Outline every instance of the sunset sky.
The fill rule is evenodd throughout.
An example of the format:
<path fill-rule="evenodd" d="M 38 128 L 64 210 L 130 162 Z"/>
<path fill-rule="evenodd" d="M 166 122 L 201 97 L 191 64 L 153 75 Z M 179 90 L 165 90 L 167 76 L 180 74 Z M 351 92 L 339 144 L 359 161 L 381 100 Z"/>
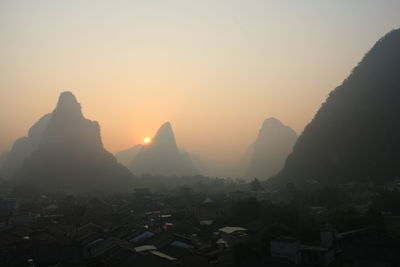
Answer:
<path fill-rule="evenodd" d="M 98 0 L 34 1 L 0 0 L 0 152 L 8 150 L 16 138 L 26 135 L 29 128 L 43 115 L 54 110 L 60 91 L 72 91 L 81 103 L 85 117 L 100 122 L 104 146 L 113 153 L 143 142 L 144 137 L 153 135 L 161 124 L 167 121 L 172 123 L 179 146 L 199 156 L 220 161 L 234 161 L 241 157 L 249 144 L 253 142 L 264 119 L 274 116 L 300 133 L 313 116 L 330 91 L 340 84 L 377 40 L 390 30 L 400 27 L 400 0 L 309 1 L 225 0 L 104 1 Z"/>

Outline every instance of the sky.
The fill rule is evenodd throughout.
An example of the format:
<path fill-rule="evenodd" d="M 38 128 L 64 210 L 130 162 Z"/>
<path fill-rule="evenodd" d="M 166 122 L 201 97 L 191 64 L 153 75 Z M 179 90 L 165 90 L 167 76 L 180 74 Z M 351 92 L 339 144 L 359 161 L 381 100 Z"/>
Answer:
<path fill-rule="evenodd" d="M 81 103 L 85 117 L 100 122 L 104 147 L 114 153 L 142 142 L 146 136 L 153 136 L 162 123 L 170 120 L 174 129 L 178 145 L 184 149 L 201 157 L 221 162 L 233 162 L 241 158 L 249 145 L 253 142 L 264 119 L 274 116 L 300 134 L 331 91 L 340 84 L 378 39 L 391 30 L 400 27 L 400 1 L 392 0 L 283 1 L 253 0 L 169 0 L 115 1 L 89 0 L 41 1 L 0 0 L 0 152 L 10 149 L 15 139 L 26 135 L 28 130 L 40 117 L 54 109 L 60 91 L 72 91 Z"/>

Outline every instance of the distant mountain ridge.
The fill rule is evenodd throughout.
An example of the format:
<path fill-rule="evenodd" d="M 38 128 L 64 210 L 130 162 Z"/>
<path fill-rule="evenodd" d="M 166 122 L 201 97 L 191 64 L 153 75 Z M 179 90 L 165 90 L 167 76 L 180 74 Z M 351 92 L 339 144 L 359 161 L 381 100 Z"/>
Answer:
<path fill-rule="evenodd" d="M 398 29 L 390 32 L 378 41 L 353 70 L 349 77 L 331 93 L 299 138 L 282 171 L 272 179 L 273 182 L 283 184 L 290 182 L 303 183 L 312 180 L 323 183 L 333 184 L 358 181 L 381 183 L 400 175 L 400 161 L 398 156 L 400 148 L 400 30 Z"/>
<path fill-rule="evenodd" d="M 246 153 L 251 154 L 248 156 L 249 160 L 246 176 L 252 178 L 256 177 L 259 178 L 268 178 L 278 173 L 282 168 L 287 157 L 291 151 L 297 139 L 297 135 L 295 131 L 282 123 L 282 122 L 275 118 L 268 118 L 263 123 L 260 129 L 255 143 L 251 147 L 251 151 Z"/>
<path fill-rule="evenodd" d="M 110 192 L 124 190 L 127 186 L 131 184 L 133 177 L 127 169 L 118 163 L 111 153 L 107 152 L 103 147 L 100 134 L 100 125 L 96 122 L 85 119 L 81 111 L 81 107 L 74 95 L 70 92 L 63 92 L 60 96 L 56 108 L 51 114 L 46 124 L 41 133 L 41 140 L 36 149 L 27 156 L 22 165 L 20 170 L 16 173 L 16 179 L 24 184 L 28 184 L 43 190 L 69 192 L 84 192 L 94 190 L 98 190 Z"/>

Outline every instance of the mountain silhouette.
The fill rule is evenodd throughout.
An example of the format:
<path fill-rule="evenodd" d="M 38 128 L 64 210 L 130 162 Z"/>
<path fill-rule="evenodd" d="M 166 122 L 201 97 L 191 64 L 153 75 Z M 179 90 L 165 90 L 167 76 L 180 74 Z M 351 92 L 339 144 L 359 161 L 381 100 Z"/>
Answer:
<path fill-rule="evenodd" d="M 155 136 L 149 144 L 137 146 L 129 150 L 118 153 L 118 158 L 120 158 L 120 162 L 129 162 L 129 159 L 123 157 L 124 155 L 133 156 L 128 164 L 129 168 L 135 175 L 148 174 L 155 174 L 168 176 L 171 175 L 181 176 L 198 174 L 198 172 L 194 166 L 190 156 L 187 152 L 180 150 L 177 146 L 171 123 L 167 122 L 160 127 Z"/>
<path fill-rule="evenodd" d="M 2 166 L 2 173 L 4 177 L 9 179 L 13 177 L 17 171 L 21 168 L 23 163 L 25 159 L 31 155 L 39 146 L 41 142 L 44 129 L 45 129 L 51 117 L 51 114 L 46 114 L 41 118 L 30 128 L 26 137 L 22 137 L 16 140 L 13 145 L 10 151 L 4 156 L 4 160 Z"/>
<path fill-rule="evenodd" d="M 283 169 L 272 181 L 283 184 L 288 182 L 303 183 L 309 180 L 313 180 L 323 183 L 333 184 L 352 181 L 372 181 L 376 183 L 381 183 L 400 175 L 400 163 L 398 155 L 400 148 L 400 77 L 399 73 L 400 59 L 400 29 L 392 31 L 379 40 L 354 69 L 350 75 L 343 83 L 330 93 L 326 101 L 321 107 L 299 138 Z"/>
<path fill-rule="evenodd" d="M 40 144 L 25 160 L 20 171 L 17 176 L 17 179 L 22 182 L 44 190 L 68 192 L 82 192 L 94 190 L 109 191 L 117 191 L 121 190 L 132 182 L 132 176 L 128 170 L 117 162 L 111 153 L 107 152 L 103 147 L 100 134 L 100 125 L 96 122 L 85 119 L 81 111 L 81 107 L 74 95 L 70 92 L 62 92 L 59 98 L 58 103 L 42 133 Z"/>
<path fill-rule="evenodd" d="M 256 177 L 261 178 L 268 178 L 278 173 L 282 168 L 287 157 L 292 150 L 297 138 L 297 135 L 295 131 L 289 127 L 284 125 L 276 118 L 269 118 L 264 121 L 262 126 L 259 131 L 256 141 L 250 148 L 248 153 L 249 162 L 246 176 L 252 178 Z"/>

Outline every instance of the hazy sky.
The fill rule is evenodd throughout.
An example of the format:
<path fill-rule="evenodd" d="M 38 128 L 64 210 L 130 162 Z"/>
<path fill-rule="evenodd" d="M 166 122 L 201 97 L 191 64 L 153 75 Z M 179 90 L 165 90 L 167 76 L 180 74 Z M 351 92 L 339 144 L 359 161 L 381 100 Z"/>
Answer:
<path fill-rule="evenodd" d="M 363 56 L 379 38 L 392 29 L 400 27 L 400 1 L 396 0 L 275 1 L 221 0 L 108 1 L 94 0 L 36 1 L 0 0 L 0 152 L 9 149 L 15 139 L 26 134 L 30 126 L 43 115 L 54 109 L 60 91 L 71 90 L 82 105 L 85 116 L 100 123 L 104 145 L 112 153 L 142 142 L 145 136 L 152 136 L 163 122 L 172 121 L 179 146 L 201 156 L 221 160 L 233 160 L 241 156 L 249 144 L 253 142 L 264 119 L 271 116 L 276 117 L 300 133 L 332 89 L 341 83 Z"/>

